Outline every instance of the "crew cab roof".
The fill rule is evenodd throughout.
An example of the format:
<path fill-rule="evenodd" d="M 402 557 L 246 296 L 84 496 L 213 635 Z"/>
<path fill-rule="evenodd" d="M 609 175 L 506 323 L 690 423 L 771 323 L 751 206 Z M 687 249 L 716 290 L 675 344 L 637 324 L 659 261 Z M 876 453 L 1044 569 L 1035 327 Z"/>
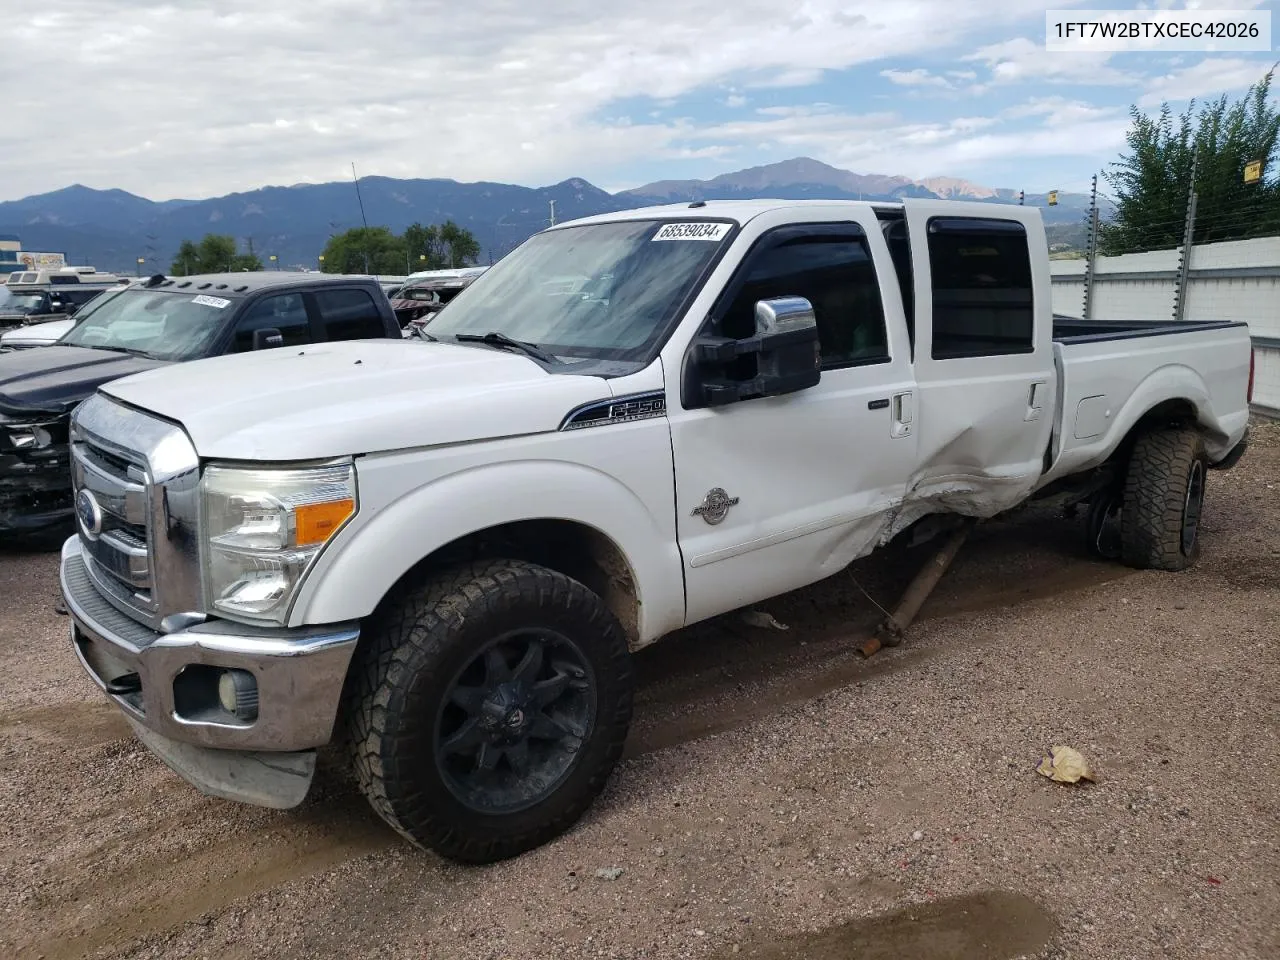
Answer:
<path fill-rule="evenodd" d="M 808 207 L 844 207 L 861 210 L 903 210 L 902 202 L 878 201 L 803 199 L 779 199 L 682 201 L 678 203 L 657 205 L 607 213 L 562 222 L 547 230 L 556 230 L 574 226 L 630 220 L 682 218 L 690 220 L 707 219 L 730 219 L 741 225 L 757 216 L 775 209 L 792 209 Z"/>
<path fill-rule="evenodd" d="M 216 292 L 222 294 L 248 295 L 264 289 L 287 289 L 291 287 L 314 287 L 320 285 L 350 284 L 356 282 L 370 287 L 378 284 L 374 278 L 366 275 L 332 274 L 296 271 L 255 271 L 168 277 L 160 275 L 148 279 L 144 277 L 133 285 L 138 288 L 172 291 L 177 290 L 201 293 Z"/>

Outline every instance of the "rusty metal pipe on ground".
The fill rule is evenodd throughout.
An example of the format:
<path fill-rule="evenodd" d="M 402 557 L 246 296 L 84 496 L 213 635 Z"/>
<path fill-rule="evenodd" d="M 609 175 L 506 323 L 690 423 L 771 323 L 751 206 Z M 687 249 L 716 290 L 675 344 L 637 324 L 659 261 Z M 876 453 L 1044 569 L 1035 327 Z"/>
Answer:
<path fill-rule="evenodd" d="M 953 561 L 977 522 L 971 518 L 965 518 L 961 524 L 950 536 L 944 545 L 925 563 L 904 592 L 895 611 L 879 625 L 874 636 L 858 650 L 864 658 L 869 658 L 883 647 L 899 646 L 905 634 L 925 602 Z"/>

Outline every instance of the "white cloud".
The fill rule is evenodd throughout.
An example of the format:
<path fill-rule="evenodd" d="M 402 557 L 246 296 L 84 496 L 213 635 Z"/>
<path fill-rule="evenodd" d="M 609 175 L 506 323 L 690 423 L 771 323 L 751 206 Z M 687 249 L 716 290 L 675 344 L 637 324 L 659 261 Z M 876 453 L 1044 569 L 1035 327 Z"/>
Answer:
<path fill-rule="evenodd" d="M 199 196 L 264 185 L 342 179 L 355 159 L 362 173 L 543 183 L 655 158 L 687 146 L 683 125 L 670 122 L 611 123 L 600 118 L 614 102 L 635 97 L 671 101 L 713 87 L 803 86 L 832 70 L 946 49 L 996 25 L 1036 21 L 1042 15 L 1022 0 L 898 0 L 811 0 L 786 8 L 771 0 L 652 0 L 640 6 L 623 0 L 474 0 L 464 15 L 444 0 L 271 0 L 183 0 L 59 0 L 34 16 L 5 18 L 4 76 L 29 99 L 29 108 L 8 111 L 0 131 L 0 184 L 8 197 L 77 182 L 130 189 L 152 197 Z"/>
<path fill-rule="evenodd" d="M 932 73 L 924 68 L 918 68 L 907 71 L 892 69 L 880 70 L 880 75 L 888 79 L 893 83 L 898 85 L 913 87 L 929 86 L 945 88 L 952 88 L 952 83 L 946 77 Z"/>
<path fill-rule="evenodd" d="M 1246 89 L 1262 79 L 1271 64 L 1269 59 L 1265 61 L 1225 57 L 1207 57 L 1190 67 L 1149 79 L 1138 105 L 1143 108 L 1157 107 L 1164 101 L 1176 101 L 1217 95 L 1233 91 Z"/>
<path fill-rule="evenodd" d="M 983 47 L 961 59 L 984 63 L 989 69 L 992 83 L 1007 84 L 1041 81 L 1087 85 L 1132 85 L 1139 82 L 1134 75 L 1109 66 L 1111 53 L 1085 52 L 1048 52 L 1043 45 L 1024 38 L 1016 38 Z"/>
<path fill-rule="evenodd" d="M 794 155 L 799 153 L 838 166 L 866 173 L 900 174 L 916 179 L 932 175 L 941 169 L 953 175 L 979 176 L 984 166 L 1007 163 L 1011 158 L 1063 158 L 1087 171 L 1098 167 L 1122 146 L 1129 119 L 1124 110 L 1053 110 L 1057 102 L 1031 101 L 1017 116 L 1022 119 L 1039 118 L 1038 124 L 1014 123 L 1015 110 L 999 116 L 972 116 L 931 123 L 910 122 L 893 113 L 852 114 L 839 111 L 812 112 L 800 109 L 757 112 L 758 119 L 727 122 L 684 132 L 684 137 L 722 142 L 753 142 Z"/>
<path fill-rule="evenodd" d="M 1080 122 L 1116 118 L 1121 112 L 1114 108 L 1100 107 L 1077 100 L 1071 100 L 1060 96 L 1032 97 L 1023 103 L 1007 109 L 1001 115 L 1011 119 L 1039 116 L 1052 118 L 1052 122 Z"/>

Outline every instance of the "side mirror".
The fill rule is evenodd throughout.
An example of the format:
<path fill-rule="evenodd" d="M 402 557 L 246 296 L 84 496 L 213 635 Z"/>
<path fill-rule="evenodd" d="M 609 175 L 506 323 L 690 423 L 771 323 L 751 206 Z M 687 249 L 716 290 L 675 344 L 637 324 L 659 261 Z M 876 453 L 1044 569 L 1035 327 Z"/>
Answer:
<path fill-rule="evenodd" d="M 252 350 L 258 350 L 279 347 L 284 345 L 283 335 L 278 328 L 261 328 L 253 331 Z"/>
<path fill-rule="evenodd" d="M 755 334 L 750 338 L 704 337 L 695 342 L 693 350 L 695 389 L 690 397 L 697 405 L 718 406 L 753 397 L 773 396 L 799 391 L 815 385 L 820 381 L 821 355 L 816 317 L 811 303 L 803 297 L 781 297 L 757 302 L 755 306 Z"/>

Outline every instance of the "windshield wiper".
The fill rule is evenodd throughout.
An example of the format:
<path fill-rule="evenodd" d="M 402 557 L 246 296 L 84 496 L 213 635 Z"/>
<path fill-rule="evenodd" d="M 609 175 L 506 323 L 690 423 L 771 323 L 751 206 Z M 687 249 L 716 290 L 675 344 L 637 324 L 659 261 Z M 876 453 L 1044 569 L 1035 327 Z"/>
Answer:
<path fill-rule="evenodd" d="M 555 358 L 541 350 L 534 344 L 523 341 L 517 340 L 499 331 L 491 331 L 485 334 L 454 334 L 454 340 L 461 342 L 479 342 L 496 346 L 505 346 L 517 349 L 529 356 L 546 363 L 555 363 Z"/>
<path fill-rule="evenodd" d="M 138 349 L 112 345 L 94 345 L 89 348 L 94 349 L 107 351 L 124 353 L 133 356 L 148 359 L 158 359 L 150 353 Z"/>

